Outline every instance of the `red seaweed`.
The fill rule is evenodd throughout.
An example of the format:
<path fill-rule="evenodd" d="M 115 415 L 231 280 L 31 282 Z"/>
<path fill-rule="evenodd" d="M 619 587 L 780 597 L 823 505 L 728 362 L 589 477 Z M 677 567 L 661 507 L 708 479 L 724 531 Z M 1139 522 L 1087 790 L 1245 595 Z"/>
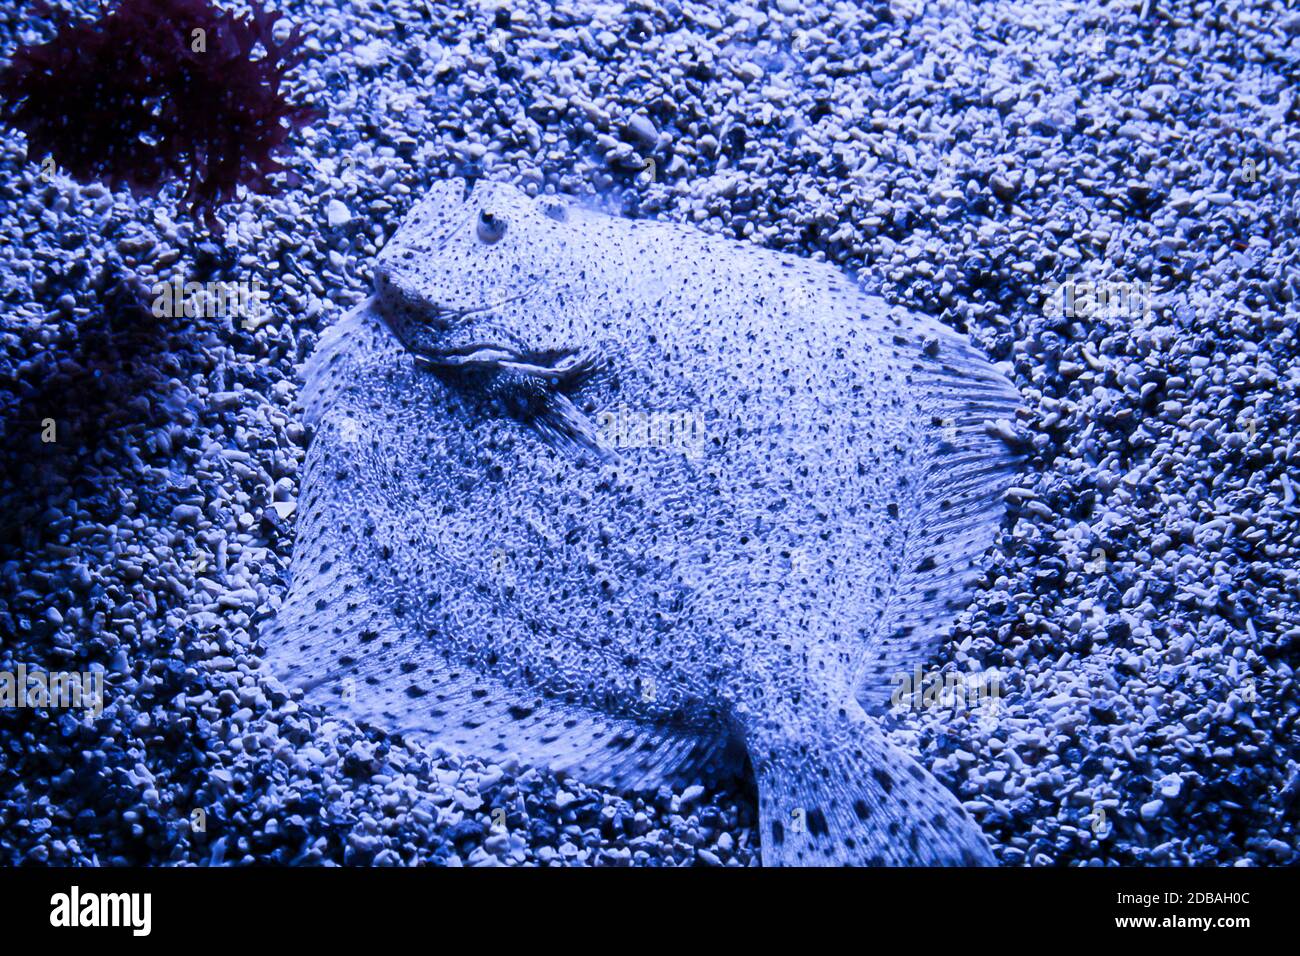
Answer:
<path fill-rule="evenodd" d="M 212 229 L 217 227 L 215 208 L 235 198 L 239 185 L 262 194 L 276 191 L 269 177 L 286 169 L 272 157 L 292 132 L 316 116 L 310 108 L 289 103 L 280 89 L 288 71 L 303 60 L 300 29 L 296 25 L 282 43 L 275 42 L 272 29 L 279 16 L 251 2 L 247 19 L 216 8 L 207 0 L 123 0 L 109 13 L 102 6 L 100 19 L 62 25 L 50 43 L 20 46 L 0 75 L 0 119 L 27 134 L 29 157 L 48 156 L 80 182 L 103 181 L 115 189 L 124 185 L 135 194 L 156 194 L 164 184 L 175 179 L 187 184 L 181 202 Z"/>

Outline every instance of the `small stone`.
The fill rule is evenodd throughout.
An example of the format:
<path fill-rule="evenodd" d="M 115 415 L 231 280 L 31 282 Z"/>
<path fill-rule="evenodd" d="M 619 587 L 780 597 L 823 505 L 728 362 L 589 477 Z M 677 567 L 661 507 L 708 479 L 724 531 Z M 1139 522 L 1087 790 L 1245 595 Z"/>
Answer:
<path fill-rule="evenodd" d="M 350 222 L 351 218 L 351 214 L 349 209 L 344 203 L 337 199 L 331 199 L 328 203 L 326 208 L 327 220 L 330 227 L 340 227 Z"/>
<path fill-rule="evenodd" d="M 1159 785 L 1159 791 L 1164 798 L 1171 799 L 1178 797 L 1181 791 L 1183 783 L 1181 776 L 1177 774 L 1170 774 L 1162 779 Z"/>
<path fill-rule="evenodd" d="M 680 800 L 680 807 L 684 811 L 705 794 L 705 787 L 698 785 L 690 785 L 681 793 Z"/>
<path fill-rule="evenodd" d="M 659 134 L 653 122 L 643 114 L 637 113 L 630 118 L 626 125 L 626 129 L 630 136 L 639 142 L 647 149 L 652 150 L 657 145 Z"/>

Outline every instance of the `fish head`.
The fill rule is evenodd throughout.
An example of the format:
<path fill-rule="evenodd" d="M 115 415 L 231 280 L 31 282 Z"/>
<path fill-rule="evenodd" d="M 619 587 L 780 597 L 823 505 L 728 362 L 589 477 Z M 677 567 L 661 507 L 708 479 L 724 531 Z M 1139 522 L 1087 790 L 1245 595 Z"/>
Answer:
<path fill-rule="evenodd" d="M 405 347 L 435 364 L 453 364 L 490 355 L 519 360 L 561 352 L 554 344 L 532 341 L 522 314 L 553 313 L 561 299 L 565 276 L 571 275 L 579 253 L 569 234 L 567 203 L 555 197 L 532 198 L 509 184 L 479 182 L 467 196 L 461 179 L 436 183 L 374 261 L 375 303 L 378 313 Z"/>

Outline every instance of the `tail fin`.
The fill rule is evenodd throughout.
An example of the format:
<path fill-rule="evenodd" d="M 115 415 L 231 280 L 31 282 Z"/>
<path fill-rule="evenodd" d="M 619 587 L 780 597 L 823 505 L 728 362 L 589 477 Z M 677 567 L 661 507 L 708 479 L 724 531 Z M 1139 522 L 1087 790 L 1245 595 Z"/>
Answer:
<path fill-rule="evenodd" d="M 997 865 L 982 833 L 955 797 L 913 759 L 888 742 L 876 723 L 856 707 L 837 727 L 818 730 L 801 738 L 766 739 L 762 732 L 748 739 L 759 794 L 763 866 L 972 866 Z"/>

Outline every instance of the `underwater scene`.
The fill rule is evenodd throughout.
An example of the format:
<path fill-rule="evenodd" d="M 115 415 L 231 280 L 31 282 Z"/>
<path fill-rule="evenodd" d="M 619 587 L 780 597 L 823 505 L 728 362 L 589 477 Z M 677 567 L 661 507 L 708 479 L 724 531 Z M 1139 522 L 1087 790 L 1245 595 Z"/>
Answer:
<path fill-rule="evenodd" d="M 262 866 L 449 867 L 1291 867 L 1299 862 L 1300 464 L 1300 13 L 1282 0 L 860 0 L 239 0 L 4 0 L 0 15 L 0 864 L 10 867 Z"/>

